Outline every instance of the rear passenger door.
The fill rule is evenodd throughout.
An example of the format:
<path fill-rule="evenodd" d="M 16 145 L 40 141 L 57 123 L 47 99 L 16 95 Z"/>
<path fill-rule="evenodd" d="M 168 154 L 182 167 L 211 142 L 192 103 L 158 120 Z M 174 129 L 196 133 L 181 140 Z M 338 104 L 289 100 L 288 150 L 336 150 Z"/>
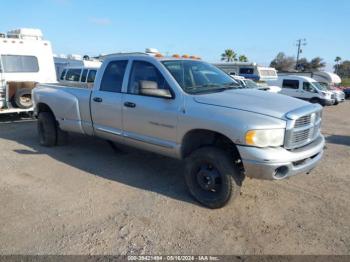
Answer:
<path fill-rule="evenodd" d="M 104 71 L 100 84 L 100 89 L 92 90 L 91 105 L 91 113 L 94 129 L 96 135 L 111 140 L 122 141 L 122 98 L 123 94 L 121 93 L 123 84 L 125 77 L 124 77 L 128 61 L 129 60 L 115 60 L 108 63 Z"/>
<path fill-rule="evenodd" d="M 290 96 L 295 97 L 299 97 L 301 96 L 299 92 L 299 80 L 289 79 L 283 79 L 282 82 L 282 89 L 280 93 Z"/>

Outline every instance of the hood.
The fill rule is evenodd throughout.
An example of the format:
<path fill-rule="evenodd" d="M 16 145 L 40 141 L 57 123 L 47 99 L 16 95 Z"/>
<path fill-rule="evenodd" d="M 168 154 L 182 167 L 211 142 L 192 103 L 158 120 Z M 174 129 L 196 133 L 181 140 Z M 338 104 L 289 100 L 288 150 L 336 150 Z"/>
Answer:
<path fill-rule="evenodd" d="M 252 112 L 269 116 L 281 119 L 289 112 L 298 108 L 309 105 L 309 103 L 301 100 L 284 95 L 263 91 L 251 89 L 237 89 L 235 90 L 229 90 L 221 92 L 199 95 L 194 95 L 194 100 L 199 103 L 224 107 Z"/>

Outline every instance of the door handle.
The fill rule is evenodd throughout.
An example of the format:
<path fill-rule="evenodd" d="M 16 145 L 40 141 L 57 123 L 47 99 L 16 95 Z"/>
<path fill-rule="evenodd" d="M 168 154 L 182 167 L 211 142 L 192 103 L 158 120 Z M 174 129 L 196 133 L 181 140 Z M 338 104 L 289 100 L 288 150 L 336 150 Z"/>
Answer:
<path fill-rule="evenodd" d="M 136 104 L 131 102 L 125 102 L 124 105 L 126 107 L 135 108 L 136 106 Z"/>
<path fill-rule="evenodd" d="M 94 102 L 98 102 L 99 103 L 103 101 L 103 99 L 99 97 L 94 97 L 93 100 Z"/>

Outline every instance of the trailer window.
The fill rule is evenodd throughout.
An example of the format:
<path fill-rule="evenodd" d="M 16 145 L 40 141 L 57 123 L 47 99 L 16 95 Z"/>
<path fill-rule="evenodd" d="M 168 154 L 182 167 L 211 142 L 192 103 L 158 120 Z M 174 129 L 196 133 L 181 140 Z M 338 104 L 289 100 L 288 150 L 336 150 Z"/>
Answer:
<path fill-rule="evenodd" d="M 297 80 L 290 80 L 287 79 L 283 80 L 282 88 L 297 89 L 299 88 L 299 81 Z"/>
<path fill-rule="evenodd" d="M 95 80 L 97 70 L 90 70 L 87 78 L 87 82 L 89 83 L 93 83 Z"/>
<path fill-rule="evenodd" d="M 83 70 L 79 69 L 69 69 L 67 72 L 65 80 L 70 81 L 74 81 L 78 82 L 80 79 L 81 71 Z"/>
<path fill-rule="evenodd" d="M 9 55 L 1 55 L 2 62 L 3 66 L 3 71 L 6 73 L 28 73 L 39 72 L 39 68 L 38 59 L 34 56 Z"/>
<path fill-rule="evenodd" d="M 65 76 L 67 70 L 65 69 L 64 69 L 61 74 L 60 79 L 60 80 L 64 80 L 64 76 Z"/>
<path fill-rule="evenodd" d="M 241 73 L 239 74 L 254 74 L 254 68 L 240 68 L 239 72 Z"/>
<path fill-rule="evenodd" d="M 87 69 L 83 70 L 83 72 L 81 78 L 81 82 L 84 82 L 85 84 L 87 77 L 88 69 Z"/>

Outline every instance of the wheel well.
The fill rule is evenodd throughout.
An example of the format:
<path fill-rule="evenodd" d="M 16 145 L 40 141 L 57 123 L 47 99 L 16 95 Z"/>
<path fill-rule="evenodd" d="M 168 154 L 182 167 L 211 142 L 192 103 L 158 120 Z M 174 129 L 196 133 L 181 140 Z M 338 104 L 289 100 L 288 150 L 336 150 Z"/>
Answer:
<path fill-rule="evenodd" d="M 195 150 L 202 147 L 207 146 L 215 146 L 224 150 L 231 154 L 234 160 L 240 162 L 240 155 L 238 150 L 235 144 L 226 136 L 220 133 L 213 131 L 209 130 L 197 129 L 198 130 L 193 130 L 187 133 L 184 137 L 182 144 L 182 148 L 181 152 L 182 158 L 185 158 L 191 154 Z"/>
<path fill-rule="evenodd" d="M 37 109 L 36 115 L 37 117 L 39 113 L 42 112 L 49 112 L 54 116 L 55 120 L 56 118 L 53 112 L 49 106 L 47 104 L 43 103 L 39 103 L 36 105 Z"/>

